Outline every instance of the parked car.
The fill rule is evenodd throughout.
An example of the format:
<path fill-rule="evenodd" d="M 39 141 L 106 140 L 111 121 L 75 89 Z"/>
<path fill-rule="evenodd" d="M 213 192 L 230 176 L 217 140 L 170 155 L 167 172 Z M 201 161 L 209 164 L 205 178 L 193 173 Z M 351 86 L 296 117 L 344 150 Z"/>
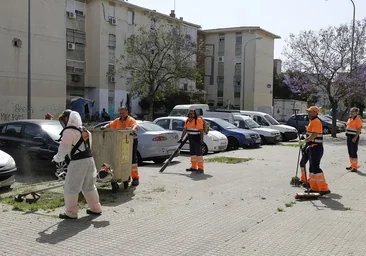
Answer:
<path fill-rule="evenodd" d="M 241 114 L 247 116 L 251 117 L 253 120 L 263 127 L 266 127 L 277 130 L 281 133 L 282 139 L 284 141 L 289 141 L 298 138 L 298 131 L 294 128 L 288 125 L 282 125 L 275 119 L 271 116 L 263 112 L 249 111 L 240 111 Z"/>
<path fill-rule="evenodd" d="M 287 125 L 293 126 L 297 129 L 299 133 L 305 133 L 306 131 L 306 127 L 308 126 L 309 122 L 309 118 L 307 113 L 301 113 L 296 115 L 291 116 L 287 122 Z M 323 127 L 323 134 L 327 134 L 331 133 L 332 129 L 332 124 L 331 120 L 328 119 L 323 116 L 324 115 L 320 115 L 318 116 L 322 123 Z M 342 128 L 341 129 L 342 124 L 337 124 L 337 132 L 341 132 Z"/>
<path fill-rule="evenodd" d="M 209 152 L 218 152 L 226 150 L 228 143 L 227 137 L 223 134 L 217 131 L 210 129 L 209 133 L 204 135 L 204 143 L 202 146 L 202 154 L 205 155 Z M 153 122 L 159 125 L 165 129 L 172 130 L 178 133 L 179 136 L 181 136 L 183 131 L 184 126 L 187 119 L 187 117 L 177 117 L 170 116 L 166 117 L 156 118 Z M 182 150 L 189 150 L 189 140 L 183 147 Z"/>
<path fill-rule="evenodd" d="M 171 156 L 178 147 L 179 146 L 178 141 L 179 140 L 178 135 L 176 132 L 166 130 L 161 127 L 160 126 L 148 121 L 139 121 L 138 119 L 137 123 L 139 128 L 137 133 L 138 141 L 138 146 L 137 150 L 138 162 L 140 165 L 144 161 L 152 161 L 158 164 L 162 163 Z M 96 128 L 107 125 L 111 121 L 106 121 L 93 127 Z"/>
<path fill-rule="evenodd" d="M 263 127 L 254 121 L 251 117 L 238 114 L 237 113 L 234 117 L 235 121 L 235 125 L 239 128 L 255 131 L 256 132 L 260 135 L 262 144 L 274 144 L 281 141 L 282 138 L 280 132 L 277 130 L 272 129 Z"/>
<path fill-rule="evenodd" d="M 0 188 L 4 188 L 6 189 L 11 187 L 11 186 L 15 181 L 15 174 L 17 170 L 15 161 L 14 160 L 10 155 L 5 152 L 0 150 Z"/>
<path fill-rule="evenodd" d="M 21 120 L 6 122 L 0 124 L 0 149 L 12 156 L 17 164 L 20 173 L 33 175 L 34 174 L 45 174 L 45 175 L 54 173 L 57 174 L 66 170 L 69 161 L 68 159 L 61 163 L 52 163 L 52 158 L 57 152 L 59 144 L 57 141 L 60 137 L 59 135 L 63 128 L 58 120 L 38 120 Z"/>
<path fill-rule="evenodd" d="M 345 132 L 346 130 L 347 122 L 341 121 L 337 119 L 336 121 L 338 125 L 339 123 L 340 125 L 340 130 L 341 132 Z M 332 116 L 328 115 L 324 115 L 324 117 L 332 122 Z"/>
<path fill-rule="evenodd" d="M 207 118 L 203 117 L 209 124 L 211 128 L 215 130 L 220 132 L 226 136 L 228 140 L 227 150 L 235 150 L 241 147 L 245 147 L 250 146 L 259 147 L 261 144 L 261 140 L 260 135 L 256 132 L 239 128 L 232 124 L 224 120 L 217 118 Z"/>

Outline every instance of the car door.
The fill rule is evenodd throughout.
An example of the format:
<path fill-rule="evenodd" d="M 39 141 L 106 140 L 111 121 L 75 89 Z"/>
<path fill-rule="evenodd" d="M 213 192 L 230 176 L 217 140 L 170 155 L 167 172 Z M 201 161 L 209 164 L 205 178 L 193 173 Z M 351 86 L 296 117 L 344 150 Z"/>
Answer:
<path fill-rule="evenodd" d="M 46 134 L 43 130 L 39 125 L 35 124 L 27 123 L 29 124 L 25 124 L 22 135 L 23 140 L 22 145 L 27 155 L 31 161 L 33 167 L 35 167 L 38 169 L 43 169 L 51 165 L 52 156 L 55 152 L 50 152 L 48 144 L 48 138 Z"/>
<path fill-rule="evenodd" d="M 170 129 L 174 131 L 178 134 L 179 138 L 182 136 L 183 130 L 184 129 L 185 121 L 177 119 L 173 119 L 170 121 L 172 121 L 171 125 L 172 129 Z M 189 149 L 189 142 L 187 139 L 187 141 L 183 147 L 183 150 L 185 150 Z"/>
<path fill-rule="evenodd" d="M 270 125 L 266 119 L 258 115 L 254 115 L 253 117 L 254 121 L 256 121 L 258 124 L 262 126 L 269 127 Z"/>
<path fill-rule="evenodd" d="M 2 128 L 1 133 L 1 141 L 0 145 L 3 149 L 3 151 L 7 153 L 13 157 L 16 162 L 17 166 L 21 166 L 23 158 L 22 155 L 21 148 L 21 144 L 22 140 L 21 135 L 22 127 L 23 127 L 21 123 L 8 123 Z"/>

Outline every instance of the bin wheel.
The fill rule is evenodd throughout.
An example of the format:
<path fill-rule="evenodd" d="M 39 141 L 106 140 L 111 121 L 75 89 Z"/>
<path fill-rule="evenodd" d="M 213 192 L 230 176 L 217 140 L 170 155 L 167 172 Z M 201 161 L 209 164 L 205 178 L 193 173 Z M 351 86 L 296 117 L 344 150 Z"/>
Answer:
<path fill-rule="evenodd" d="M 129 181 L 124 181 L 126 182 L 123 182 L 124 189 L 128 189 L 129 185 Z"/>
<path fill-rule="evenodd" d="M 119 184 L 116 182 L 111 182 L 112 188 L 112 192 L 118 192 L 120 187 L 119 188 Z"/>

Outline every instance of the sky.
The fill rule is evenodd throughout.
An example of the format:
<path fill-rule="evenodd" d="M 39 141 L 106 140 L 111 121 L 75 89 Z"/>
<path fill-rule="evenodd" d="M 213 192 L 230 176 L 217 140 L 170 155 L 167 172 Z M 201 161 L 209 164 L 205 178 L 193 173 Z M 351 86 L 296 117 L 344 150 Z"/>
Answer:
<path fill-rule="evenodd" d="M 287 39 L 291 33 L 296 34 L 303 30 L 318 30 L 333 25 L 351 22 L 353 17 L 353 6 L 350 0 L 224 0 L 175 0 L 176 12 L 176 17 L 183 17 L 185 21 L 201 25 L 203 29 L 207 29 L 240 26 L 258 26 L 282 37 L 275 41 L 275 48 L 274 57 L 283 59 L 282 53 Z M 167 14 L 174 9 L 174 0 L 128 0 L 128 2 Z M 362 19 L 366 17 L 366 0 L 354 0 L 356 7 L 356 19 Z"/>

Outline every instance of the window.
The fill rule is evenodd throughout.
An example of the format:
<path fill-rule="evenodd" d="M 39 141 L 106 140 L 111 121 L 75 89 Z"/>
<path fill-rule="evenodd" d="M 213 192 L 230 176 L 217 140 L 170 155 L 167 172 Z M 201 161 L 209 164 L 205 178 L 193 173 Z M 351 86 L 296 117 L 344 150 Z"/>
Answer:
<path fill-rule="evenodd" d="M 218 76 L 224 76 L 224 62 L 219 62 L 218 65 Z"/>
<path fill-rule="evenodd" d="M 109 34 L 109 40 L 108 47 L 112 48 L 116 48 L 116 35 L 112 34 Z"/>
<path fill-rule="evenodd" d="M 185 123 L 184 121 L 175 119 L 172 122 L 172 130 L 179 131 L 183 131 Z"/>
<path fill-rule="evenodd" d="M 129 25 L 133 25 L 134 24 L 135 14 L 133 10 L 129 8 L 128 11 L 128 23 Z"/>
<path fill-rule="evenodd" d="M 140 126 L 143 130 L 148 131 L 164 131 L 165 129 L 158 125 L 153 123 L 145 122 L 140 124 L 139 123 L 139 128 Z"/>
<path fill-rule="evenodd" d="M 223 97 L 223 92 L 224 82 L 222 81 L 218 81 L 217 96 L 218 97 Z"/>
<path fill-rule="evenodd" d="M 165 129 L 170 129 L 170 119 L 163 119 L 158 121 L 155 123 Z"/>
<path fill-rule="evenodd" d="M 115 4 L 110 2 L 109 4 L 108 13 L 108 17 L 113 17 L 114 19 L 115 15 Z"/>
<path fill-rule="evenodd" d="M 20 124 L 10 124 L 8 125 L 7 125 L 6 129 L 5 136 L 12 137 L 21 137 L 21 131 L 22 125 Z"/>
<path fill-rule="evenodd" d="M 264 117 L 267 121 L 273 125 L 279 125 L 280 123 L 271 116 L 269 115 L 264 115 Z M 309 121 L 308 118 L 307 114 L 306 117 L 307 120 L 305 121 Z"/>
<path fill-rule="evenodd" d="M 86 44 L 86 37 L 84 32 L 76 30 L 71 29 L 67 29 L 66 34 L 66 41 L 69 42 L 77 44 L 84 45 Z"/>
<path fill-rule="evenodd" d="M 44 132 L 43 131 L 39 126 L 32 124 L 27 124 L 25 127 L 24 131 L 23 136 L 25 139 L 33 140 L 34 137 L 42 137 L 44 136 Z"/>
<path fill-rule="evenodd" d="M 218 55 L 220 56 L 224 56 L 225 54 L 224 55 L 225 51 L 225 35 L 223 34 L 224 35 L 219 35 L 219 46 Z"/>
<path fill-rule="evenodd" d="M 253 120 L 259 124 L 259 125 L 264 126 L 269 126 L 269 125 L 265 119 L 260 116 L 256 116 L 256 114 L 253 119 L 255 119 Z"/>
<path fill-rule="evenodd" d="M 234 98 L 240 98 L 241 94 L 241 92 L 240 81 L 238 82 L 239 84 L 239 86 L 235 86 L 234 89 Z"/>
<path fill-rule="evenodd" d="M 111 66 L 111 63 L 114 67 L 115 59 L 115 49 L 113 48 L 109 48 L 108 51 L 108 62 Z"/>
<path fill-rule="evenodd" d="M 188 84 L 184 84 L 183 88 L 185 92 L 186 91 L 188 90 Z"/>
<path fill-rule="evenodd" d="M 4 135 L 6 130 L 6 126 L 4 125 L 5 126 L 0 126 L 0 135 Z"/>
<path fill-rule="evenodd" d="M 297 121 L 309 121 L 309 119 L 307 115 L 297 115 L 296 117 Z"/>
<path fill-rule="evenodd" d="M 108 74 L 114 74 L 115 72 L 115 66 L 113 64 L 109 64 L 108 67 Z"/>
<path fill-rule="evenodd" d="M 241 56 L 242 54 L 242 35 L 241 33 L 237 33 L 236 36 L 235 52 L 236 57 L 237 56 Z"/>

